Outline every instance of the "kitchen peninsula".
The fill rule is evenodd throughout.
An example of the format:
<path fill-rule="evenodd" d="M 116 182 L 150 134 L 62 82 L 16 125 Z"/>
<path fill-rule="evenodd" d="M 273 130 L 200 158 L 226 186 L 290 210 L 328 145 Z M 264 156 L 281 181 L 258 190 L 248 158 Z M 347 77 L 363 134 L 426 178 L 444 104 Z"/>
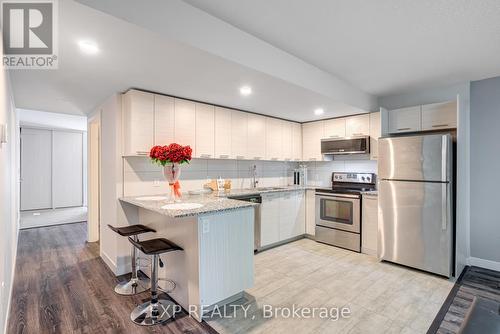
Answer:
<path fill-rule="evenodd" d="M 167 203 L 165 198 L 160 196 L 142 197 L 126 197 L 119 199 L 127 214 L 128 224 L 143 224 L 156 230 L 154 238 L 167 238 L 183 248 L 183 252 L 173 252 L 160 256 L 165 266 L 159 270 L 159 278 L 174 280 L 176 287 L 169 295 L 186 310 L 191 311 L 192 316 L 201 321 L 204 312 L 216 305 L 222 305 L 241 298 L 244 290 L 253 287 L 254 273 L 253 251 L 254 239 L 254 204 L 210 195 L 183 196 L 183 202 L 171 205 Z M 164 288 L 163 283 L 160 279 L 159 286 Z"/>

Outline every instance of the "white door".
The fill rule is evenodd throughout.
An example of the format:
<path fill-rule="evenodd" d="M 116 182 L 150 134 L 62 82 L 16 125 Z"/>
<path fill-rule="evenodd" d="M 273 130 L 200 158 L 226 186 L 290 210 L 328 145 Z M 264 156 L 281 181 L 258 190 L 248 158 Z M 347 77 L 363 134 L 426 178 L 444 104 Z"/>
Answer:
<path fill-rule="evenodd" d="M 83 136 L 81 132 L 76 132 L 54 131 L 53 134 L 53 208 L 83 206 Z"/>
<path fill-rule="evenodd" d="M 52 189 L 51 185 L 52 179 L 52 132 L 47 130 L 22 128 L 21 133 L 21 210 L 32 210 L 52 208 Z"/>

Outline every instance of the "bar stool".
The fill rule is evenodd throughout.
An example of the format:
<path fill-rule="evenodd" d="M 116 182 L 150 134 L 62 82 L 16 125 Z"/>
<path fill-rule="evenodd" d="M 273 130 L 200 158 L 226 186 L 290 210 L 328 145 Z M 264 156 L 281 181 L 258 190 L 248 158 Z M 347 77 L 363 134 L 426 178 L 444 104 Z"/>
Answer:
<path fill-rule="evenodd" d="M 142 252 L 147 255 L 152 255 L 151 272 L 151 300 L 136 307 L 131 314 L 131 320 L 138 325 L 149 326 L 163 323 L 174 316 L 176 306 L 171 300 L 158 299 L 158 266 L 159 260 L 162 266 L 164 266 L 159 257 L 162 254 L 174 251 L 182 251 L 183 249 L 174 243 L 164 238 L 160 238 L 142 241 L 137 241 L 129 237 L 129 241 Z"/>
<path fill-rule="evenodd" d="M 149 289 L 150 283 L 150 279 L 146 277 L 138 277 L 137 273 L 136 254 L 136 248 L 132 245 L 131 255 L 131 259 L 132 275 L 130 280 L 126 282 L 120 283 L 115 286 L 115 292 L 121 295 L 134 295 L 145 291 Z M 108 225 L 109 228 L 120 235 L 126 237 L 132 237 L 137 243 L 139 240 L 137 235 L 150 232 L 157 232 L 150 228 L 143 225 L 133 225 L 121 227 L 116 227 Z"/>

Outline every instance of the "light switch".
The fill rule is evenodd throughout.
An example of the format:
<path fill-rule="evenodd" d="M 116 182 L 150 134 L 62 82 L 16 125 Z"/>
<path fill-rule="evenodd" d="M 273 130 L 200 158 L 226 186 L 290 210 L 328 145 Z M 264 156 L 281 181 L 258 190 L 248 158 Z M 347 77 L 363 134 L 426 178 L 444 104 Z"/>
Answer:
<path fill-rule="evenodd" d="M 210 231 L 210 224 L 209 220 L 205 219 L 202 219 L 202 232 L 203 234 L 211 232 Z"/>
<path fill-rule="evenodd" d="M 7 129 L 6 124 L 0 124 L 0 143 L 7 143 Z"/>

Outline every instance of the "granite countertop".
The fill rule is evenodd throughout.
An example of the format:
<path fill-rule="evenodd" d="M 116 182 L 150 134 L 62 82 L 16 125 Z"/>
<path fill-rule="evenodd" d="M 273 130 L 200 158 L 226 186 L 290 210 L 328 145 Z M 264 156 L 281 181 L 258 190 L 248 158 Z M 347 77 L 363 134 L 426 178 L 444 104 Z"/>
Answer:
<path fill-rule="evenodd" d="M 163 206 L 169 204 L 166 200 L 140 200 L 140 196 L 126 197 L 120 198 L 120 201 L 124 202 L 152 211 L 156 212 L 169 217 L 175 218 L 191 216 L 207 213 L 223 211 L 255 206 L 259 204 L 237 200 L 236 200 L 215 196 L 213 193 L 208 195 L 183 195 L 181 203 L 193 203 L 202 204 L 202 207 L 194 209 L 186 209 L 172 210 L 162 209 Z"/>

